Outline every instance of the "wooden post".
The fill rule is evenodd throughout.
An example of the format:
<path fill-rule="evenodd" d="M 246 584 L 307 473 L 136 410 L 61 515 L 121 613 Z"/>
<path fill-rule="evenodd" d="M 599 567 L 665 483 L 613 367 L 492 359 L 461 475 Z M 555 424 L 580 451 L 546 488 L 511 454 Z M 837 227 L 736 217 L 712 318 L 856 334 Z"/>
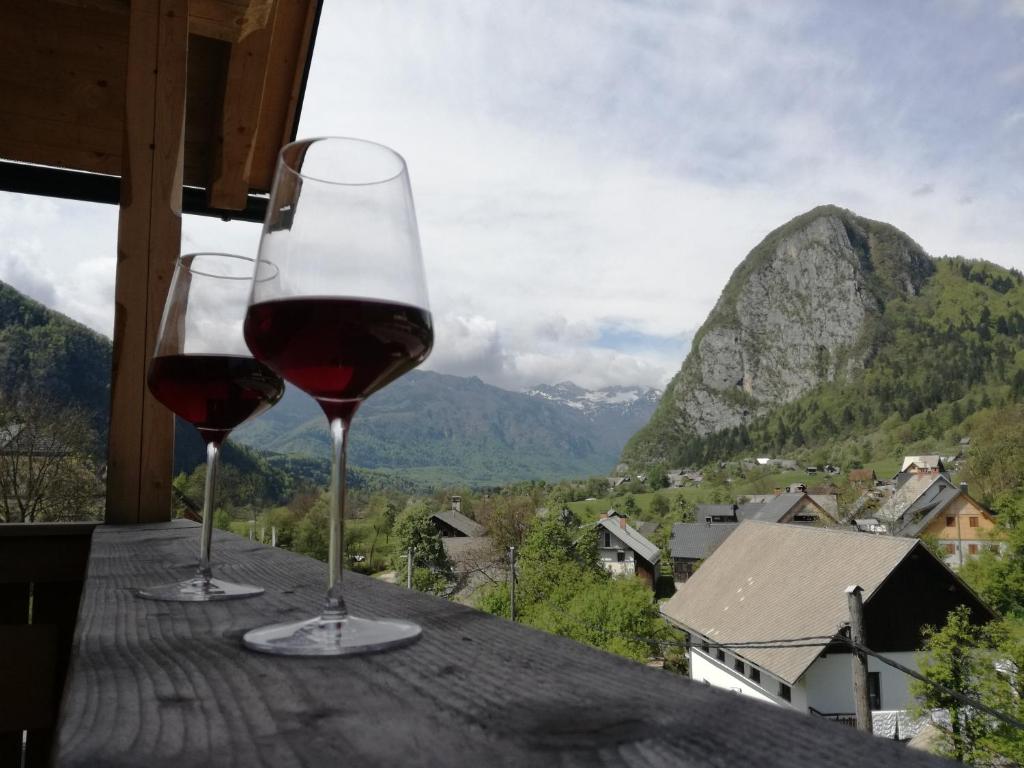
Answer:
<path fill-rule="evenodd" d="M 857 728 L 868 733 L 873 732 L 868 683 L 867 655 L 853 647 L 851 655 L 853 691 Z M 852 644 L 863 645 L 865 638 L 864 616 L 862 598 L 862 588 L 856 584 L 846 588 L 850 617 L 850 633 Z"/>
<path fill-rule="evenodd" d="M 509 580 L 510 602 L 510 619 L 516 622 L 515 595 L 515 590 L 516 576 L 515 567 L 516 563 L 515 550 L 515 546 L 510 546 L 510 569 Z"/>
<path fill-rule="evenodd" d="M 145 373 L 153 349 L 171 274 L 180 249 L 188 22 L 188 0 L 132 0 L 126 80 L 125 124 L 115 292 L 115 322 L 112 371 L 106 517 L 108 523 L 160 522 L 170 518 L 174 417 L 148 393 Z"/>

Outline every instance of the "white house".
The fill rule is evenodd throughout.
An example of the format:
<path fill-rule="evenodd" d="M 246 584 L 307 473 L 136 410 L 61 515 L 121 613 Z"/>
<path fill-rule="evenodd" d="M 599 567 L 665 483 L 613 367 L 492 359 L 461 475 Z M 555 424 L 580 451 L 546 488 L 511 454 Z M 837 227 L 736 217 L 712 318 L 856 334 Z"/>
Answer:
<path fill-rule="evenodd" d="M 597 546 L 598 556 L 605 569 L 614 575 L 635 575 L 643 579 L 653 589 L 656 585 L 660 555 L 660 549 L 627 523 L 627 519 L 611 509 L 597 524 Z"/>
<path fill-rule="evenodd" d="M 847 586 L 862 586 L 867 647 L 916 670 L 915 652 L 922 646 L 921 629 L 927 625 L 943 625 L 948 612 L 962 603 L 970 606 L 973 619 L 980 624 L 993 618 L 993 612 L 918 540 L 807 526 L 793 526 L 747 521 L 741 523 L 661 609 L 665 618 L 691 635 L 690 672 L 692 678 L 754 698 L 837 719 L 849 719 L 854 711 L 850 652 L 843 639 L 849 620 Z M 869 688 L 873 710 L 903 710 L 911 704 L 906 675 L 869 656 Z"/>

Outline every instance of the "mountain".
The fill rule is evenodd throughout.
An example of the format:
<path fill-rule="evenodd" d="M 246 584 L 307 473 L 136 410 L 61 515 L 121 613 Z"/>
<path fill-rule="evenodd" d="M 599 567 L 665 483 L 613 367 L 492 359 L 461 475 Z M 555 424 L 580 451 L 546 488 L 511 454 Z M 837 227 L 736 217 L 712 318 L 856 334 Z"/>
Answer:
<path fill-rule="evenodd" d="M 369 398 L 355 417 L 350 438 L 349 459 L 351 466 L 388 471 L 422 482 L 447 484 L 494 485 L 529 479 L 557 479 L 607 473 L 615 463 L 626 438 L 648 419 L 657 397 L 644 388 L 614 388 L 590 392 L 568 382 L 552 387 L 539 386 L 527 393 L 511 392 L 486 384 L 480 380 L 415 370 Z M 328 456 L 328 435 L 323 414 L 311 399 L 289 387 L 285 397 L 268 413 L 235 431 L 235 439 L 250 446 L 278 453 L 323 457 Z"/>
<path fill-rule="evenodd" d="M 915 241 L 894 227 L 833 206 L 822 206 L 798 217 L 768 235 L 737 267 L 698 333 L 681 369 L 669 384 L 650 422 L 629 440 L 621 458 L 631 465 L 699 463 L 744 452 L 825 451 L 910 425 L 900 441 L 941 437 L 992 398 L 1014 398 L 1024 383 L 1024 292 L 1021 274 L 986 262 L 930 257 Z"/>

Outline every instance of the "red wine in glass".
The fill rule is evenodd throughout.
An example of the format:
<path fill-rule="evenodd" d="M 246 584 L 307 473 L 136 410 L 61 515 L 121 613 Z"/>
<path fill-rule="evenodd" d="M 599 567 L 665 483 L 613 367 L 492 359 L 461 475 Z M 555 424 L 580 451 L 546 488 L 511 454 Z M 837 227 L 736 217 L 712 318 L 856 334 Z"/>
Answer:
<path fill-rule="evenodd" d="M 367 653 L 396 648 L 418 640 L 423 630 L 412 621 L 351 614 L 342 594 L 344 551 L 345 469 L 348 437 L 356 411 L 363 400 L 421 363 L 432 349 L 433 330 L 408 170 L 402 156 L 377 143 L 347 138 L 323 138 L 295 142 L 282 148 L 256 261 L 263 274 L 254 278 L 243 333 L 253 356 L 318 401 L 326 416 L 331 438 L 331 482 L 328 495 L 328 590 L 319 616 L 252 629 L 243 636 L 244 646 L 263 653 L 307 656 Z"/>
<path fill-rule="evenodd" d="M 304 297 L 268 301 L 250 305 L 244 327 L 245 338 L 254 355 L 287 380 L 316 399 L 329 419 L 339 418 L 350 419 L 362 400 L 413 368 L 428 356 L 433 342 L 431 315 L 427 310 L 395 302 L 358 298 Z"/>
<path fill-rule="evenodd" d="M 252 282 L 259 265 L 254 259 L 225 253 L 182 254 L 175 266 L 148 375 L 149 392 L 168 409 L 195 426 L 206 444 L 207 457 L 199 563 L 192 579 L 135 590 L 139 597 L 156 600 L 200 602 L 248 597 L 263 593 L 259 586 L 239 584 L 213 577 L 210 556 L 216 480 L 221 445 L 235 426 L 273 406 L 283 394 L 285 384 L 277 374 L 253 358 L 241 334 Z"/>
<path fill-rule="evenodd" d="M 281 378 L 266 366 L 250 357 L 212 354 L 173 354 L 152 358 L 148 374 L 148 385 L 152 394 L 173 412 L 196 427 L 205 442 L 222 443 L 233 428 L 268 409 L 282 397 L 284 386 Z"/>

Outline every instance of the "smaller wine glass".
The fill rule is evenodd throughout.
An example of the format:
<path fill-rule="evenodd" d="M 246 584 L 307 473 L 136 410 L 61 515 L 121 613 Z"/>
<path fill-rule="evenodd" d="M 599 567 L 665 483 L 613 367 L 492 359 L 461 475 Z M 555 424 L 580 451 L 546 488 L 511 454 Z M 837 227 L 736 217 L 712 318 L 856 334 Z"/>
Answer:
<path fill-rule="evenodd" d="M 245 342 L 242 329 L 254 272 L 259 280 L 254 259 L 226 253 L 192 253 L 178 258 L 166 302 L 154 354 L 148 370 L 148 386 L 153 396 L 180 417 L 195 426 L 206 445 L 207 458 L 199 564 L 195 575 L 186 581 L 135 590 L 139 597 L 153 600 L 195 602 L 241 598 L 262 594 L 263 588 L 213 579 L 210 561 L 214 494 L 220 447 L 233 428 L 274 405 L 284 393 L 284 383 L 278 375 L 252 357 Z M 263 265 L 261 272 L 273 270 L 272 265 Z"/>

